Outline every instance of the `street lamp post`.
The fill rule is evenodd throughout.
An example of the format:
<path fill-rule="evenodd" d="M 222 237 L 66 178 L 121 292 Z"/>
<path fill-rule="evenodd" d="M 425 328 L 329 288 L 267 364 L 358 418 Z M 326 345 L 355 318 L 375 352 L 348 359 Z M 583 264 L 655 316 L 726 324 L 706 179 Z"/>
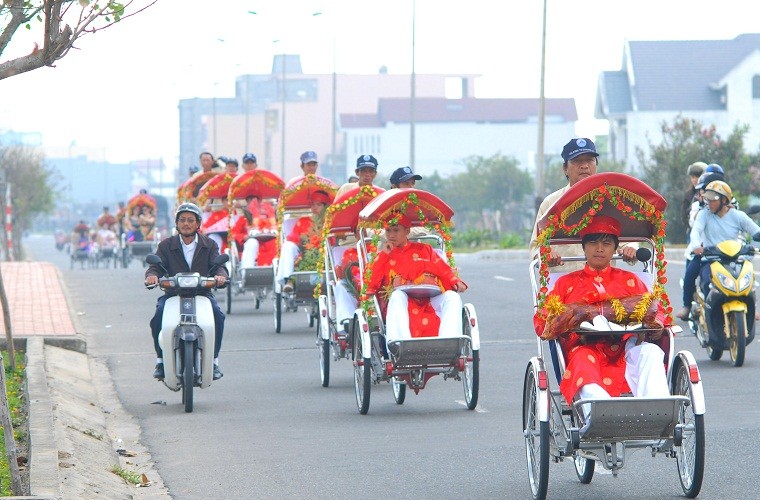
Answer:
<path fill-rule="evenodd" d="M 537 173 L 537 187 L 536 200 L 544 196 L 544 139 L 545 117 L 545 95 L 544 91 L 545 75 L 546 30 L 547 6 L 547 0 L 543 0 L 543 5 L 542 36 L 540 86 L 539 107 L 538 126 L 537 163 L 536 167 Z"/>
<path fill-rule="evenodd" d="M 412 0 L 412 41 L 411 54 L 412 58 L 411 69 L 410 109 L 410 168 L 415 169 L 415 138 L 416 115 L 415 111 L 416 103 L 416 84 L 415 61 L 415 38 L 416 16 L 416 0 Z"/>
<path fill-rule="evenodd" d="M 333 30 L 332 43 L 332 79 L 331 83 L 332 89 L 332 96 L 331 109 L 332 113 L 331 132 L 331 151 L 330 149 L 331 166 L 334 164 L 336 157 L 337 117 L 337 66 L 336 59 L 336 39 Z M 322 12 L 316 12 L 311 15 L 315 17 L 323 15 Z"/>
<path fill-rule="evenodd" d="M 281 65 L 281 85 L 282 89 L 281 104 L 281 147 L 281 176 L 284 180 L 285 174 L 286 137 L 286 129 L 285 131 L 286 123 L 286 55 L 283 50 Z"/>

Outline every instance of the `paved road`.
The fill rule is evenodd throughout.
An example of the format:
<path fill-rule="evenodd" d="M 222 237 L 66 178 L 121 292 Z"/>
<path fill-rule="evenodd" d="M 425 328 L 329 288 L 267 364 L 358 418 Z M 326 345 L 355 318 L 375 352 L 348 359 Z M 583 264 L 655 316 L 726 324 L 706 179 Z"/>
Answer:
<path fill-rule="evenodd" d="M 481 325 L 481 395 L 476 412 L 464 409 L 461 383 L 434 378 L 418 396 L 409 393 L 403 406 L 395 405 L 389 385 L 374 386 L 369 415 L 358 415 L 354 400 L 351 364 L 343 360 L 333 365 L 330 388 L 321 388 L 314 337 L 303 313 L 284 315 L 283 332 L 275 335 L 269 300 L 256 312 L 250 299 L 235 300 L 233 314 L 228 317 L 221 360 L 225 378 L 196 394 L 195 412 L 185 415 L 178 395 L 151 379 L 154 360 L 148 325 L 158 291 L 144 291 L 139 263 L 126 270 L 69 270 L 67 257 L 55 251 L 51 239 L 35 251 L 37 257 L 60 265 L 89 342 L 89 353 L 106 360 L 125 408 L 141 422 L 144 444 L 150 449 L 164 482 L 175 498 L 342 498 L 360 496 L 368 498 L 529 498 L 520 417 L 524 367 L 537 348 L 531 322 L 531 302 L 526 260 L 486 261 L 464 255 L 458 262 L 463 277 L 472 285 L 463 298 L 476 305 Z M 707 397 L 707 472 L 701 498 L 737 498 L 755 495 L 760 431 L 759 385 L 760 353 L 752 344 L 744 368 L 731 368 L 727 361 L 709 362 L 692 337 L 678 338 L 676 348 L 693 350 L 701 366 Z M 554 464 L 550 472 L 550 498 L 659 498 L 680 496 L 675 460 L 649 456 L 641 451 L 629 454 L 627 466 L 616 479 L 600 470 L 589 487 L 578 483 L 571 463 Z M 677 280 L 684 267 L 671 265 L 669 291 L 677 302 Z"/>

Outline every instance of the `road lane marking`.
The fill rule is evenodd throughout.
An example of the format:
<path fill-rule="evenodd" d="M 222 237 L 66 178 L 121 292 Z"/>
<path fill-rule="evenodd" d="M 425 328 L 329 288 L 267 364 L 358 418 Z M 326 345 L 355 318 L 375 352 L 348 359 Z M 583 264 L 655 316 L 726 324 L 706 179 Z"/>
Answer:
<path fill-rule="evenodd" d="M 498 275 L 495 275 L 494 278 L 498 280 L 509 281 L 514 281 L 514 278 L 507 277 Z"/>

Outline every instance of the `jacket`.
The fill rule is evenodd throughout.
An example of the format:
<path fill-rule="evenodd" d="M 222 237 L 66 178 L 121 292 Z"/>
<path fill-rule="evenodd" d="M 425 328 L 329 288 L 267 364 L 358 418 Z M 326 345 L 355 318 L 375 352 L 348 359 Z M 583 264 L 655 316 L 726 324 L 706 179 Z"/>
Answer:
<path fill-rule="evenodd" d="M 198 233 L 198 240 L 192 262 L 192 266 L 188 267 L 183 251 L 179 234 L 165 239 L 159 243 L 156 253 L 166 268 L 169 276 L 182 272 L 197 272 L 202 276 L 208 276 L 214 260 L 220 253 L 217 244 L 206 236 Z M 162 277 L 161 271 L 157 265 L 150 265 L 145 273 L 145 277 L 152 276 Z M 224 265 L 216 269 L 215 274 L 228 277 L 227 269 Z M 211 295 L 211 289 L 203 295 Z M 169 295 L 176 295 L 172 292 L 165 292 Z"/>

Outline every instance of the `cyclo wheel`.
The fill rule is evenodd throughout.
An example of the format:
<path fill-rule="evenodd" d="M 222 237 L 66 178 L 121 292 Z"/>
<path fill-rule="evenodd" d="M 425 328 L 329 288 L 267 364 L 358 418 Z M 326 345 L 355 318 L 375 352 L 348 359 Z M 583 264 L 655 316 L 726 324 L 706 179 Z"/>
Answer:
<path fill-rule="evenodd" d="M 466 406 L 469 410 L 473 410 L 477 407 L 479 392 L 479 350 L 472 349 L 472 343 L 468 342 L 463 354 L 465 357 L 465 367 L 462 373 L 462 377 Z M 463 311 L 463 334 L 471 338 L 471 325 L 467 313 Z"/>
<path fill-rule="evenodd" d="M 730 332 L 729 341 L 729 352 L 734 367 L 741 367 L 744 363 L 746 343 L 746 318 L 745 313 L 738 311 L 733 311 L 727 317 L 729 332 Z"/>
<path fill-rule="evenodd" d="M 682 406 L 679 413 L 679 423 L 683 429 L 683 436 L 680 446 L 675 447 L 676 457 L 680 480 L 684 494 L 687 498 L 694 498 L 700 493 L 704 471 L 705 441 L 704 415 L 694 414 L 694 397 L 688 367 L 685 363 L 680 363 L 673 387 L 673 395 L 683 395 L 690 398 L 691 404 Z"/>
<path fill-rule="evenodd" d="M 276 293 L 274 299 L 274 309 L 273 307 L 275 329 L 276 333 L 281 333 L 282 306 L 283 298 L 281 293 Z"/>
<path fill-rule="evenodd" d="M 396 377 L 393 377 L 392 382 L 393 393 L 396 404 L 401 405 L 404 403 L 406 394 L 406 384 L 401 381 Z"/>
<path fill-rule="evenodd" d="M 591 483 L 595 469 L 595 460 L 584 458 L 580 455 L 576 453 L 574 457 L 574 463 L 577 477 L 582 484 L 587 484 Z"/>
<path fill-rule="evenodd" d="M 321 320 L 317 325 L 316 341 L 319 349 L 320 365 L 320 372 L 322 387 L 329 387 L 330 371 L 330 354 L 331 349 L 330 338 L 326 339 L 323 339 L 321 333 Z M 332 334 L 332 330 L 328 333 Z"/>
<path fill-rule="evenodd" d="M 540 422 L 538 404 L 539 396 L 536 375 L 530 363 L 526 370 L 523 393 L 523 430 L 526 448 L 527 467 L 532 496 L 536 500 L 546 498 L 548 488 L 549 466 L 549 422 Z"/>
<path fill-rule="evenodd" d="M 353 333 L 354 359 L 354 379 L 356 402 L 360 414 L 365 415 L 368 413 L 370 403 L 371 385 L 371 362 L 363 356 L 365 347 L 369 348 L 371 353 L 371 347 L 363 345 L 357 328 L 355 327 Z"/>
<path fill-rule="evenodd" d="M 182 377 L 182 389 L 185 412 L 189 413 L 193 411 L 194 368 L 193 342 L 183 342 L 182 345 L 183 352 L 182 353 L 183 364 Z"/>

